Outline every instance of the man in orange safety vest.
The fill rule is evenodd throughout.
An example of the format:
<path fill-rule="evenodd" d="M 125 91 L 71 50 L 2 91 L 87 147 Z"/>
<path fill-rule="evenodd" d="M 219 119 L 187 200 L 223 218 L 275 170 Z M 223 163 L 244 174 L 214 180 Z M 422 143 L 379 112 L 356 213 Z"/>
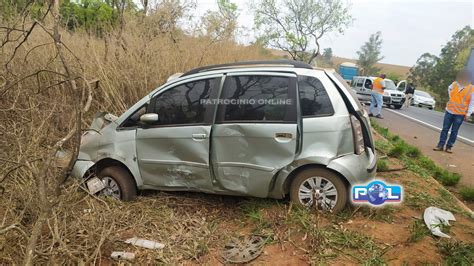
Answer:
<path fill-rule="evenodd" d="M 383 103 L 383 97 L 385 86 L 385 74 L 381 74 L 379 77 L 375 78 L 372 85 L 371 98 L 370 106 L 369 111 L 369 116 L 372 116 L 371 117 L 375 115 L 376 118 L 383 119 L 383 117 L 381 114 Z"/>
<path fill-rule="evenodd" d="M 464 120 L 467 120 L 473 112 L 474 104 L 474 87 L 471 83 L 472 79 L 471 75 L 466 69 L 457 74 L 456 80 L 448 88 L 449 100 L 447 104 L 443 123 L 443 127 L 438 144 L 434 149 L 436 151 L 443 151 L 443 148 L 447 153 L 452 153 L 452 149 L 457 137 L 458 131 Z M 448 132 L 450 128 L 452 130 L 448 140 Z M 446 148 L 444 149 L 445 144 L 446 144 Z"/>

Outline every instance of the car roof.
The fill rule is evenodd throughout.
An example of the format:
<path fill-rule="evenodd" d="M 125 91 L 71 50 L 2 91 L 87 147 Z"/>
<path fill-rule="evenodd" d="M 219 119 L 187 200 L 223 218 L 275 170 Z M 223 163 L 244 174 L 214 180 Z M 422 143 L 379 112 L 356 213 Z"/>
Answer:
<path fill-rule="evenodd" d="M 182 75 L 182 77 L 192 75 L 198 73 L 204 72 L 221 69 L 225 69 L 227 70 L 235 68 L 263 67 L 268 66 L 273 67 L 277 66 L 284 67 L 300 68 L 313 69 L 311 65 L 303 62 L 292 60 L 265 60 L 261 61 L 245 61 L 223 64 L 205 66 L 193 69 L 187 72 Z"/>
<path fill-rule="evenodd" d="M 250 72 L 264 72 L 287 73 L 291 73 L 299 75 L 307 74 L 312 71 L 318 71 L 325 72 L 326 69 L 311 66 L 309 64 L 292 60 L 271 60 L 267 61 L 246 61 L 227 64 L 213 65 L 197 68 L 189 71 L 181 75 L 176 76 L 176 74 L 165 83 L 170 84 L 188 79 L 193 79 L 213 75 L 227 73 Z"/>

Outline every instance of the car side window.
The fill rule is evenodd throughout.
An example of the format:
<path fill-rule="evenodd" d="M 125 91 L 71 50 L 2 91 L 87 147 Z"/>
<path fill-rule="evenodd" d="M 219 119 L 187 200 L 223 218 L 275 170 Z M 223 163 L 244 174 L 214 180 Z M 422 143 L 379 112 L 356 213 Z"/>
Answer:
<path fill-rule="evenodd" d="M 361 79 L 357 79 L 357 83 L 356 86 L 358 87 L 362 87 L 363 85 L 363 80 Z"/>
<path fill-rule="evenodd" d="M 218 78 L 214 78 L 185 83 L 169 89 L 155 97 L 155 98 L 152 102 L 151 110 L 150 112 L 157 113 L 159 118 L 156 125 L 173 125 L 196 124 L 200 124 L 205 123 L 205 117 L 206 109 L 210 107 L 205 101 L 209 99 L 211 92 L 214 88 L 218 88 L 220 79 Z"/>
<path fill-rule="evenodd" d="M 364 87 L 368 89 L 371 89 L 372 83 L 373 82 L 369 79 L 366 79 L 365 82 Z"/>
<path fill-rule="evenodd" d="M 314 77 L 306 76 L 298 76 L 298 86 L 300 102 L 301 110 L 301 114 L 303 117 L 320 116 L 330 116 L 334 114 L 334 110 L 329 97 L 326 90 L 320 80 Z"/>
<path fill-rule="evenodd" d="M 295 106 L 289 96 L 290 77 L 259 75 L 243 75 L 241 76 L 231 76 L 227 77 L 224 86 L 224 90 L 222 94 L 219 114 L 217 122 L 241 121 L 250 122 L 260 122 L 264 121 L 275 122 L 282 122 L 286 120 L 290 108 Z"/>

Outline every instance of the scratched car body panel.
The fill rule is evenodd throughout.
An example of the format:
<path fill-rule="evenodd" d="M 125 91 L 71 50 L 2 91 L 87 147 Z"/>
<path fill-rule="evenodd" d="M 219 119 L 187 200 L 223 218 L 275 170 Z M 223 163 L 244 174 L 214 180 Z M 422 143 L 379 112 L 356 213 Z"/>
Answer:
<path fill-rule="evenodd" d="M 97 114 L 90 129 L 82 136 L 80 152 L 72 174 L 82 178 L 90 176 L 93 172 L 116 164 L 129 173 L 138 189 L 153 189 L 175 191 L 198 191 L 220 194 L 280 198 L 288 194 L 293 177 L 304 168 L 313 167 L 324 168 L 335 173 L 348 185 L 366 181 L 375 175 L 375 155 L 368 117 L 347 85 L 332 71 L 292 65 L 292 60 L 288 63 L 267 63 L 263 67 L 253 62 L 247 67 L 217 66 L 196 70 L 174 78 L 139 101 L 119 117 L 104 113 Z M 230 100 L 238 100 L 236 105 Z M 277 105 L 278 101 L 285 104 Z"/>

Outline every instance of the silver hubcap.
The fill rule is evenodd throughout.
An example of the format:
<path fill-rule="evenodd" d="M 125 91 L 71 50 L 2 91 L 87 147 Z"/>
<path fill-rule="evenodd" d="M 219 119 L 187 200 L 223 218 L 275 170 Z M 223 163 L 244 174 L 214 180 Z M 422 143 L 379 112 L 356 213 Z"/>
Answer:
<path fill-rule="evenodd" d="M 327 210 L 332 210 L 335 206 L 337 202 L 338 198 L 338 194 L 336 188 L 332 182 L 327 179 L 323 177 L 310 177 L 300 184 L 298 196 L 300 201 L 304 206 L 310 207 L 314 207 L 318 209 Z"/>
<path fill-rule="evenodd" d="M 121 194 L 119 185 L 117 183 L 113 178 L 109 177 L 103 177 L 102 180 L 103 184 L 104 182 L 105 187 L 101 192 L 103 195 L 119 199 L 121 198 Z"/>

